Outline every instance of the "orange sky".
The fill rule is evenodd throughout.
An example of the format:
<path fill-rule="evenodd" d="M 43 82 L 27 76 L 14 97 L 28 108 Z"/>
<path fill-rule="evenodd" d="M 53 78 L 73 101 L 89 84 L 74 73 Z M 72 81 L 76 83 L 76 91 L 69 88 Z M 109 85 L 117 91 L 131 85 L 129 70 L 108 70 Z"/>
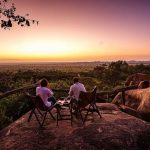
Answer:
<path fill-rule="evenodd" d="M 77 0 L 48 0 L 44 1 L 40 0 L 25 0 L 27 1 L 13 0 L 17 8 L 17 12 L 23 14 L 30 13 L 30 18 L 39 20 L 39 26 L 34 25 L 30 27 L 20 28 L 22 27 L 15 26 L 9 30 L 0 29 L 0 61 L 60 61 L 89 61 L 116 60 L 120 59 L 125 60 L 150 60 L 150 1 L 148 0 Z"/>

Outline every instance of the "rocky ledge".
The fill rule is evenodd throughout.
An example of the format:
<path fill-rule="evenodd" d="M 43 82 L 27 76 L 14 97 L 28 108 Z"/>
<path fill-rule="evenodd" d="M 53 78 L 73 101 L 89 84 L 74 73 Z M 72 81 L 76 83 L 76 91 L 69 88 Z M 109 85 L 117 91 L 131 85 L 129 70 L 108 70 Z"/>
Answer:
<path fill-rule="evenodd" d="M 47 118 L 44 127 L 40 128 L 34 116 L 29 123 L 27 121 L 29 114 L 29 112 L 15 122 L 9 126 L 0 131 L 0 149 L 5 150 L 9 149 L 14 150 L 26 149 L 31 150 L 50 149 L 77 150 L 83 150 L 88 149 L 97 150 L 101 149 L 106 150 L 122 149 L 127 150 L 125 149 L 131 150 L 129 149 L 136 150 L 150 150 L 150 123 L 129 115 L 119 110 L 116 105 L 112 104 L 102 103 L 97 105 L 100 109 L 102 115 L 102 119 L 95 113 L 89 115 L 87 120 L 84 126 L 82 124 L 80 118 L 73 117 L 73 126 L 71 126 L 70 121 L 60 121 L 58 126 L 56 126 L 56 121 L 50 118 Z M 67 109 L 63 111 L 66 113 Z"/>

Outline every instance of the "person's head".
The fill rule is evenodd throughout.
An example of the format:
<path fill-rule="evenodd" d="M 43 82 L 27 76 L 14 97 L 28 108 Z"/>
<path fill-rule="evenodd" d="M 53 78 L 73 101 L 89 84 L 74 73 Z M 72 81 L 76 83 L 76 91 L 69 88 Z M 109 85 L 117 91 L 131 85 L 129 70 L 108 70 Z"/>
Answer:
<path fill-rule="evenodd" d="M 138 86 L 139 90 L 140 89 L 148 88 L 150 83 L 148 82 L 150 81 L 148 81 L 144 80 L 146 81 L 141 81 Z"/>
<path fill-rule="evenodd" d="M 43 78 L 40 83 L 41 87 L 47 87 L 48 83 L 47 79 Z"/>
<path fill-rule="evenodd" d="M 79 82 L 79 78 L 75 77 L 73 79 L 74 84 L 75 83 Z"/>

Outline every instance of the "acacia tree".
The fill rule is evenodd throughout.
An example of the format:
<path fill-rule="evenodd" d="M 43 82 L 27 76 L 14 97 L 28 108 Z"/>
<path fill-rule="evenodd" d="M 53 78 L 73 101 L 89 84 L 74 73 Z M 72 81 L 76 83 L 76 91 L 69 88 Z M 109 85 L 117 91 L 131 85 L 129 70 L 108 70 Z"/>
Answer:
<path fill-rule="evenodd" d="M 11 0 L 0 0 L 0 24 L 1 28 L 8 29 L 12 27 L 13 25 L 13 23 L 15 23 L 21 26 L 22 27 L 26 26 L 30 26 L 32 24 L 37 23 L 38 25 L 38 21 L 27 18 L 29 17 L 29 14 L 27 14 L 24 16 L 16 14 L 16 8 L 14 3 L 11 3 L 10 5 L 9 1 Z"/>

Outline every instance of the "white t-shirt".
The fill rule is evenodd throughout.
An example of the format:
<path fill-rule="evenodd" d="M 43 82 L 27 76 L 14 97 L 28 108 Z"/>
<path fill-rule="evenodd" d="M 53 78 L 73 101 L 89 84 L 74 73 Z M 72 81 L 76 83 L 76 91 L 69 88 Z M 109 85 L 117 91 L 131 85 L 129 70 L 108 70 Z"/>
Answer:
<path fill-rule="evenodd" d="M 52 105 L 51 102 L 48 101 L 48 98 L 53 95 L 53 94 L 52 90 L 46 87 L 37 87 L 36 90 L 36 95 L 40 96 L 43 101 L 45 105 L 45 106 L 50 107 Z"/>
<path fill-rule="evenodd" d="M 86 90 L 83 84 L 78 82 L 76 83 L 75 83 L 71 86 L 69 92 L 69 96 L 72 92 L 73 93 L 72 97 L 78 100 L 80 92 L 81 91 L 86 92 Z"/>

